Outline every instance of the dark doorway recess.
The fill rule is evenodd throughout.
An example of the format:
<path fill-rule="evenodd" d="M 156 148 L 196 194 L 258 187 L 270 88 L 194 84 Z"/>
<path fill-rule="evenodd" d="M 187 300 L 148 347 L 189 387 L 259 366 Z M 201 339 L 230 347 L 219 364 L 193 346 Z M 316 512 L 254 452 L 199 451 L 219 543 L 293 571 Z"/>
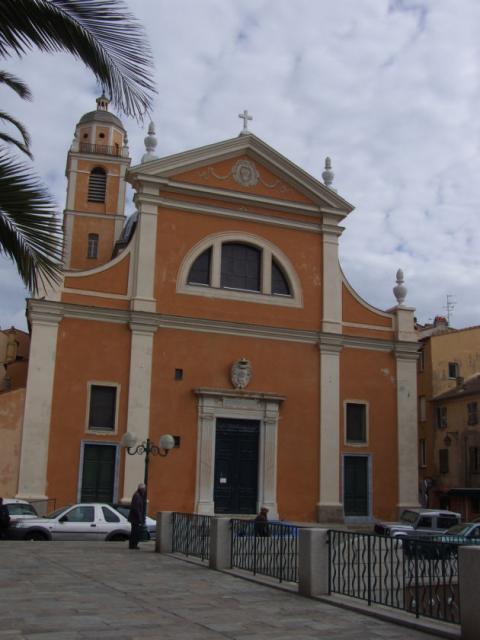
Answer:
<path fill-rule="evenodd" d="M 83 466 L 81 495 L 80 502 L 101 502 L 110 503 L 114 502 L 114 487 L 115 471 L 116 449 L 115 445 L 104 445 L 84 444 Z"/>
<path fill-rule="evenodd" d="M 369 512 L 368 470 L 368 464 L 369 460 L 368 456 L 344 456 L 344 513 L 346 517 L 369 517 Z"/>
<path fill-rule="evenodd" d="M 255 514 L 257 507 L 259 422 L 253 420 L 217 419 L 216 431 L 215 468 L 214 493 L 215 513 L 244 514 Z"/>

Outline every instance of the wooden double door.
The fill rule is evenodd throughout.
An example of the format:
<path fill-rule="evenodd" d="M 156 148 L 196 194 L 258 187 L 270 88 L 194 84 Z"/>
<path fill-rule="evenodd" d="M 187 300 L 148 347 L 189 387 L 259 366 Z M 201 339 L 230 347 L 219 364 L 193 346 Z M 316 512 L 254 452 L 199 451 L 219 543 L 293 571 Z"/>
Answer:
<path fill-rule="evenodd" d="M 260 422 L 255 420 L 243 420 L 218 418 L 216 425 L 215 465 L 214 478 L 214 495 L 215 513 L 242 514 L 255 514 L 257 509 L 258 487 L 259 437 Z"/>

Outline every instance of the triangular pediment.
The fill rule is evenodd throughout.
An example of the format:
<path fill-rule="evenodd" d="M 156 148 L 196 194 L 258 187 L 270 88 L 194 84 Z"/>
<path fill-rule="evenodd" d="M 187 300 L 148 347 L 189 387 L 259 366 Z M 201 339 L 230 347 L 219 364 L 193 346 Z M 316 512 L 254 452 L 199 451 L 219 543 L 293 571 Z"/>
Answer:
<path fill-rule="evenodd" d="M 235 138 L 133 166 L 129 171 L 128 175 L 131 182 L 159 180 L 164 183 L 197 185 L 221 192 L 229 191 L 308 205 L 313 205 L 336 212 L 343 217 L 355 208 L 336 193 L 275 150 L 253 134 L 246 134 Z"/>

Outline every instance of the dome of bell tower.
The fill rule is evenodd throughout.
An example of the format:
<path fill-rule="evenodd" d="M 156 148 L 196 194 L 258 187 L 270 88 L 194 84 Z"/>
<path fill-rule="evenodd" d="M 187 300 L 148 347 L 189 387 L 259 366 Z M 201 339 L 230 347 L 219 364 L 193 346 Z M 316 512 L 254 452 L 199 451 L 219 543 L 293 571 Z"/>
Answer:
<path fill-rule="evenodd" d="M 101 123 L 114 125 L 124 131 L 123 125 L 120 119 L 112 113 L 108 111 L 108 107 L 110 100 L 103 94 L 96 99 L 97 109 L 83 115 L 80 119 L 77 126 L 92 123 Z"/>

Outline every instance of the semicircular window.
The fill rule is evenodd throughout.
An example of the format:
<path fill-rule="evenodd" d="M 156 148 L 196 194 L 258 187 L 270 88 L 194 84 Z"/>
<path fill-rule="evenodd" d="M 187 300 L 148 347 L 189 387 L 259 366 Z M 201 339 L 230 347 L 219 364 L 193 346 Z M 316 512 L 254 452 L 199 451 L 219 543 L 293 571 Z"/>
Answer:
<path fill-rule="evenodd" d="M 272 277 L 271 290 L 273 295 L 285 295 L 287 296 L 291 295 L 290 287 L 288 281 L 280 267 L 277 263 L 275 259 L 272 259 Z"/>
<path fill-rule="evenodd" d="M 226 288 L 250 291 L 260 291 L 261 258 L 261 250 L 253 246 L 241 243 L 225 243 L 222 245 L 221 266 L 221 287 Z"/>
<path fill-rule="evenodd" d="M 198 256 L 191 267 L 188 278 L 188 283 L 191 284 L 203 285 L 210 286 L 211 258 L 212 250 L 210 247 Z"/>

